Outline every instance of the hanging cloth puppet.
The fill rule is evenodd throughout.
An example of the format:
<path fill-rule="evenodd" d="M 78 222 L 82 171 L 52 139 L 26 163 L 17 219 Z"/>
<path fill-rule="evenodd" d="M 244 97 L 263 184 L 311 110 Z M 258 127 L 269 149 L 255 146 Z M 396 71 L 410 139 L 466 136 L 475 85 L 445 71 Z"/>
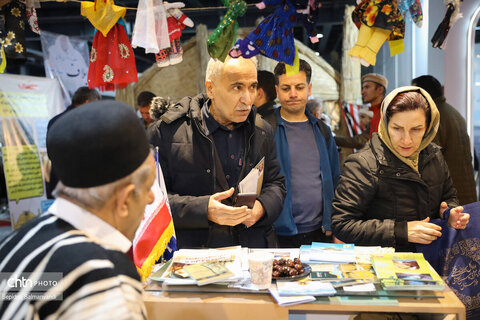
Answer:
<path fill-rule="evenodd" d="M 320 0 L 296 0 L 292 1 L 294 5 L 297 9 L 298 16 L 298 20 L 303 24 L 307 31 L 307 33 L 312 43 L 318 42 L 317 34 L 318 33 L 315 27 L 317 21 L 319 17 L 319 9 L 321 6 Z"/>
<path fill-rule="evenodd" d="M 145 48 L 145 53 L 157 53 L 162 49 L 170 47 L 170 42 L 168 34 L 167 13 L 168 7 L 164 6 L 161 0 L 139 0 L 135 23 L 132 35 L 132 48 L 140 47 Z M 182 8 L 184 4 L 180 3 Z"/>
<path fill-rule="evenodd" d="M 313 19 L 318 13 L 319 2 L 309 0 L 295 1 L 296 5 L 288 0 L 266 0 L 257 4 L 258 9 L 263 9 L 267 5 L 281 5 L 275 12 L 266 18 L 244 39 L 238 40 L 234 47 L 229 52 L 230 56 L 235 58 L 241 56 L 245 58 L 250 58 L 260 53 L 267 57 L 293 66 L 295 56 L 295 50 L 293 28 L 299 18 L 306 14 L 304 21 L 308 27 L 310 37 L 316 39 L 316 32 L 313 27 L 315 23 Z"/>
<path fill-rule="evenodd" d="M 383 44 L 387 39 L 389 42 L 391 57 L 404 51 L 404 46 L 403 40 L 405 32 L 405 22 L 406 10 L 410 13 L 412 19 L 418 27 L 421 27 L 423 18 L 420 0 L 407 0 L 403 1 L 389 0 L 363 0 L 355 9 L 352 13 L 352 20 L 359 29 L 359 33 L 357 41 L 355 45 L 348 53 L 352 58 L 357 60 L 365 66 L 375 65 L 376 61 L 376 55 Z"/>
<path fill-rule="evenodd" d="M 4 57 L 1 64 L 6 63 L 5 57 L 9 62 L 18 63 L 22 63 L 26 61 L 26 49 L 25 26 L 26 17 L 25 12 L 25 4 L 18 0 L 13 0 L 6 4 L 0 8 L 0 15 L 1 17 L 0 22 L 3 26 L 0 29 L 0 42 L 4 51 Z"/>
<path fill-rule="evenodd" d="M 231 49 L 235 42 L 238 25 L 237 18 L 242 16 L 246 13 L 247 5 L 244 0 L 223 0 L 224 5 L 229 8 L 228 9 L 225 15 L 217 27 L 209 37 L 207 41 L 207 48 L 210 56 L 224 62 L 229 50 Z"/>
<path fill-rule="evenodd" d="M 460 0 L 445 0 L 446 6 L 447 6 L 447 10 L 444 18 L 437 28 L 431 40 L 433 48 L 445 49 L 445 41 L 449 31 L 451 27 L 458 19 L 462 17 L 462 15 L 460 12 Z"/>
<path fill-rule="evenodd" d="M 180 2 L 170 3 L 164 2 L 165 6 L 167 9 L 167 15 L 168 33 L 170 44 L 170 48 L 160 50 L 156 55 L 157 66 L 162 67 L 180 63 L 183 59 L 183 50 L 180 44 L 180 38 L 182 34 L 182 30 L 187 26 L 192 28 L 194 25 L 193 21 L 189 18 L 181 11 L 177 8 L 185 6 Z"/>
<path fill-rule="evenodd" d="M 297 21 L 297 14 L 295 6 L 289 0 L 266 0 L 256 5 L 261 9 L 265 8 L 265 5 L 276 5 L 281 4 L 281 7 L 277 8 L 274 13 L 266 18 L 248 35 L 243 40 L 238 40 L 234 47 L 229 52 L 230 56 L 234 58 L 241 56 L 245 58 L 250 58 L 260 53 L 265 56 L 278 61 L 282 61 L 292 66 L 294 60 L 295 54 L 293 27 Z"/>
<path fill-rule="evenodd" d="M 95 0 L 94 3 L 82 1 L 82 15 L 86 16 L 93 25 L 100 29 L 95 34 L 91 50 L 88 77 L 88 82 L 89 88 L 98 88 L 102 91 L 112 91 L 118 88 L 124 88 L 129 84 L 138 80 L 134 56 L 128 37 L 125 31 L 124 19 L 118 20 L 125 15 L 126 8 L 119 7 L 114 5 L 112 0 Z"/>

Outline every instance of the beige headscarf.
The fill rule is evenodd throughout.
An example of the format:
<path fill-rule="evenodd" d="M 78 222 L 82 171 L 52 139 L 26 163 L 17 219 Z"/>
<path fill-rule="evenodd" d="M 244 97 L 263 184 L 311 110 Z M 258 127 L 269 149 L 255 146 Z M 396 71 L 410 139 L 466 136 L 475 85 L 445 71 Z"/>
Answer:
<path fill-rule="evenodd" d="M 440 115 L 436 105 L 430 95 L 426 91 L 419 87 L 413 86 L 405 86 L 403 87 L 399 87 L 388 94 L 383 101 L 381 107 L 381 112 L 382 112 L 378 131 L 380 139 L 384 142 L 393 154 L 403 162 L 412 168 L 416 172 L 418 172 L 418 160 L 420 152 L 428 146 L 434 139 L 437 133 L 440 121 Z M 399 94 L 407 91 L 417 91 L 425 97 L 430 107 L 431 113 L 431 120 L 419 147 L 413 154 L 408 157 L 403 157 L 395 150 L 388 134 L 386 116 L 386 110 L 393 99 Z"/>

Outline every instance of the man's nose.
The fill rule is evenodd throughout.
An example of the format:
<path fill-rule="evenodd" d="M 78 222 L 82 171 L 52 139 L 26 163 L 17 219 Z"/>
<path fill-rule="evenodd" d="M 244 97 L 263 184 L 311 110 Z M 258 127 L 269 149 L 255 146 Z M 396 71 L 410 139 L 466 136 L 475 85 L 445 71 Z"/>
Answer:
<path fill-rule="evenodd" d="M 256 97 L 256 92 L 250 92 L 249 90 L 245 90 L 242 95 L 241 102 L 246 105 L 251 106 Z"/>

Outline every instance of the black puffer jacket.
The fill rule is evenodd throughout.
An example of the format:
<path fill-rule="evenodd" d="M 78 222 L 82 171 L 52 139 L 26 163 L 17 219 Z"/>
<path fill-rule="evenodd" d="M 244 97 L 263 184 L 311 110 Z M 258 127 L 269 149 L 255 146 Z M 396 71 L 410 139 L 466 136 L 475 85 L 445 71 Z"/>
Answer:
<path fill-rule="evenodd" d="M 243 179 L 260 160 L 265 156 L 265 168 L 262 190 L 258 199 L 262 204 L 266 214 L 252 227 L 247 228 L 242 224 L 232 227 L 218 225 L 207 219 L 208 202 L 211 195 L 229 189 L 222 181 L 226 181 L 225 177 L 219 177 L 219 168 L 215 166 L 213 142 L 205 134 L 202 122 L 201 108 L 208 99 L 205 94 L 184 98 L 164 114 L 161 119 L 149 128 L 148 134 L 153 145 L 159 147 L 160 161 L 169 197 L 179 247 L 215 247 L 237 245 L 252 247 L 276 247 L 276 240 L 272 225 L 280 214 L 286 192 L 284 178 L 280 173 L 280 168 L 276 158 L 276 153 L 271 126 L 252 111 L 249 116 L 250 123 L 255 123 L 255 127 L 251 126 L 248 135 L 247 153 L 239 180 Z M 228 205 L 232 205 L 231 198 L 223 202 Z"/>
<path fill-rule="evenodd" d="M 374 245 L 395 247 L 397 251 L 415 251 L 414 245 L 408 242 L 407 221 L 422 220 L 428 217 L 433 218 L 439 218 L 439 206 L 442 201 L 446 201 L 449 207 L 458 206 L 458 201 L 449 172 L 439 147 L 432 143 L 421 152 L 419 158 L 419 174 L 397 158 L 380 139 L 374 132 L 367 148 L 356 154 L 351 155 L 345 163 L 335 195 L 333 206 L 332 226 L 334 235 L 342 241 L 359 245 Z"/>

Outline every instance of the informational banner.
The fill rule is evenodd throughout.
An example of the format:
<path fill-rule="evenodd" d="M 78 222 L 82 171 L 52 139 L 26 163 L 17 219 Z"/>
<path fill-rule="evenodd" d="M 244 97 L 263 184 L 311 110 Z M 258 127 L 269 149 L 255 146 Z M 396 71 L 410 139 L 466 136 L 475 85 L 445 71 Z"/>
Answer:
<path fill-rule="evenodd" d="M 62 89 L 62 93 L 65 105 L 71 104 L 71 97 L 78 88 L 87 85 L 88 68 L 89 58 L 88 42 L 80 38 L 70 37 L 65 35 L 53 33 L 41 30 L 41 38 L 42 48 L 44 55 L 44 65 L 47 78 L 54 78 L 58 80 Z"/>
<path fill-rule="evenodd" d="M 46 130 L 49 119 L 63 110 L 64 106 L 60 89 L 58 82 L 53 79 L 3 74 L 0 78 L 0 143 L 2 159 L 2 169 L 5 174 L 9 208 L 11 216 L 12 226 L 16 228 L 42 212 L 46 206 L 45 180 L 49 175 L 49 163 L 46 148 Z"/>

